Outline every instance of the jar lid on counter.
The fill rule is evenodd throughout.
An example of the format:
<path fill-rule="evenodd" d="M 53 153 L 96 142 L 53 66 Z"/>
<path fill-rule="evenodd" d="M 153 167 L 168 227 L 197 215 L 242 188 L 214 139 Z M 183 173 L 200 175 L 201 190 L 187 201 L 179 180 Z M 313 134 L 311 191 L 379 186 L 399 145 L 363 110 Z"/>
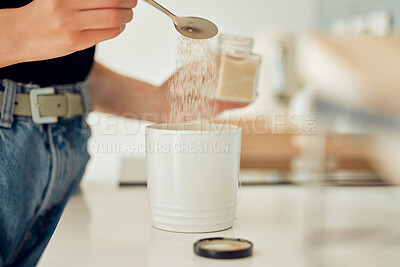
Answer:
<path fill-rule="evenodd" d="M 210 238 L 198 240 L 194 245 L 194 250 L 197 255 L 204 257 L 218 259 L 234 259 L 248 257 L 252 255 L 253 243 L 244 239 L 225 238 L 221 237 L 215 238 Z"/>

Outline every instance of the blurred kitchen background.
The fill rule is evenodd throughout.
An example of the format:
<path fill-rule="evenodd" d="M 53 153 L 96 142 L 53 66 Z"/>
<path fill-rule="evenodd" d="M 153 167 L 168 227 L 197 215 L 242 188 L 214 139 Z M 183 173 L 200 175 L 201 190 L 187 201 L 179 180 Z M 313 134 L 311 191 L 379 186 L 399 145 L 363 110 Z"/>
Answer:
<path fill-rule="evenodd" d="M 220 32 L 249 36 L 255 38 L 255 51 L 262 54 L 265 47 L 264 41 L 268 41 L 268 33 L 275 31 L 278 36 L 282 29 L 282 36 L 288 32 L 297 35 L 312 28 L 318 22 L 318 3 L 313 0 L 287 1 L 257 0 L 244 1 L 221 0 L 217 1 L 207 0 L 203 1 L 185 0 L 161 0 L 160 3 L 165 5 L 177 14 L 194 15 L 207 18 L 219 26 Z M 168 17 L 162 15 L 142 1 L 138 1 L 138 6 L 135 10 L 134 22 L 128 25 L 126 31 L 117 39 L 103 43 L 97 46 L 96 59 L 110 68 L 121 73 L 147 81 L 154 84 L 161 85 L 174 72 L 176 41 L 177 33 Z M 93 129 L 93 136 L 90 146 L 92 157 L 85 179 L 117 182 L 121 180 L 141 183 L 145 182 L 144 155 L 143 146 L 135 149 L 136 153 L 124 153 L 122 148 L 135 142 L 144 144 L 144 126 L 147 124 L 93 113 L 89 121 Z M 260 94 L 264 94 L 263 99 L 259 98 L 256 105 L 268 107 L 269 111 L 274 111 L 269 99 L 264 97 L 268 92 L 268 88 L 260 88 Z"/>
<path fill-rule="evenodd" d="M 369 131 L 378 122 L 387 121 L 392 131 L 396 126 L 389 101 L 395 108 L 398 98 L 394 92 L 385 92 L 379 83 L 381 77 L 395 89 L 396 57 L 396 26 L 400 26 L 400 4 L 393 0 L 295 0 L 272 1 L 268 0 L 228 1 L 160 0 L 177 14 L 194 15 L 209 18 L 219 26 L 220 32 L 249 36 L 255 39 L 254 51 L 262 55 L 263 61 L 259 76 L 258 97 L 255 103 L 244 109 L 223 114 L 219 119 L 244 124 L 242 163 L 244 183 L 290 183 L 310 180 L 307 173 L 316 161 L 310 159 L 307 143 L 326 142 L 326 162 L 332 176 L 328 180 L 343 183 L 381 183 L 364 149 Z M 176 37 L 176 32 L 168 17 L 162 16 L 140 0 L 133 21 L 119 38 L 97 45 L 96 59 L 110 68 L 121 73 L 160 85 L 174 72 Z M 94 134 L 89 145 L 92 158 L 84 179 L 125 184 L 144 184 L 146 180 L 144 156 L 144 128 L 147 123 L 95 113 L 88 118 Z M 377 99 L 373 92 L 383 92 Z M 385 166 L 385 173 L 395 171 Z M 308 137 L 313 137 L 320 141 L 310 141 Z M 324 33 L 317 36 L 316 31 Z M 360 50 L 357 45 L 366 48 Z M 379 64 L 374 63 L 379 58 Z M 379 145 L 379 149 L 386 151 Z"/>

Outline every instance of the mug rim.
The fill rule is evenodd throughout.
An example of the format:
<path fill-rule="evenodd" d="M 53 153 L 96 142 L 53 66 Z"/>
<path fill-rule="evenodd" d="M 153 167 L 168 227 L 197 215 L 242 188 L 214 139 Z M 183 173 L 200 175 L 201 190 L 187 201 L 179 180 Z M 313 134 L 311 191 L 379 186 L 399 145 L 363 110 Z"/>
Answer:
<path fill-rule="evenodd" d="M 210 123 L 188 122 L 186 123 L 166 123 L 154 124 L 146 126 L 147 129 L 158 131 L 179 132 L 229 132 L 241 129 L 240 127 L 232 124 Z M 184 128 L 186 125 L 188 128 Z M 212 127 L 209 126 L 214 126 Z"/>

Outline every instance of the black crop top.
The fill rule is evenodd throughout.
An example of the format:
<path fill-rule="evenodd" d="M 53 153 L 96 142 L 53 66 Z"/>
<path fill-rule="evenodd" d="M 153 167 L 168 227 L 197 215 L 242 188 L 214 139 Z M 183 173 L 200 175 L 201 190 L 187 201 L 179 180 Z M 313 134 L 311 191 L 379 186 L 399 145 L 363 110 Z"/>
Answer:
<path fill-rule="evenodd" d="M 32 83 L 37 84 L 43 87 L 51 85 L 57 85 L 68 84 L 82 81 L 86 79 L 92 66 L 94 58 L 95 47 L 91 47 L 91 48 L 73 53 L 69 55 L 53 59 L 33 62 L 21 63 L 5 67 L 0 69 L 0 79 L 10 79 L 18 82 L 27 83 Z M 0 0 L 0 9 L 7 8 L 14 8 L 21 7 L 30 3 L 33 0 Z"/>

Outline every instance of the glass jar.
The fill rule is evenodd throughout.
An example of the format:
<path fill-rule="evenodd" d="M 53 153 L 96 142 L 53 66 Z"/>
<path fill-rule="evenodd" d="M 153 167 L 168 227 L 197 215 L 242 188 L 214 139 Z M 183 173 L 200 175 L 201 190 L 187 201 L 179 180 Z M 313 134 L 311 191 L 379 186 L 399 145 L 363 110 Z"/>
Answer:
<path fill-rule="evenodd" d="M 222 101 L 252 103 L 255 100 L 257 92 L 258 74 L 261 61 L 261 56 L 252 52 L 254 42 L 252 38 L 242 36 L 226 34 L 220 34 L 218 41 L 218 49 L 216 58 L 217 78 L 217 85 L 215 93 L 215 98 Z"/>

